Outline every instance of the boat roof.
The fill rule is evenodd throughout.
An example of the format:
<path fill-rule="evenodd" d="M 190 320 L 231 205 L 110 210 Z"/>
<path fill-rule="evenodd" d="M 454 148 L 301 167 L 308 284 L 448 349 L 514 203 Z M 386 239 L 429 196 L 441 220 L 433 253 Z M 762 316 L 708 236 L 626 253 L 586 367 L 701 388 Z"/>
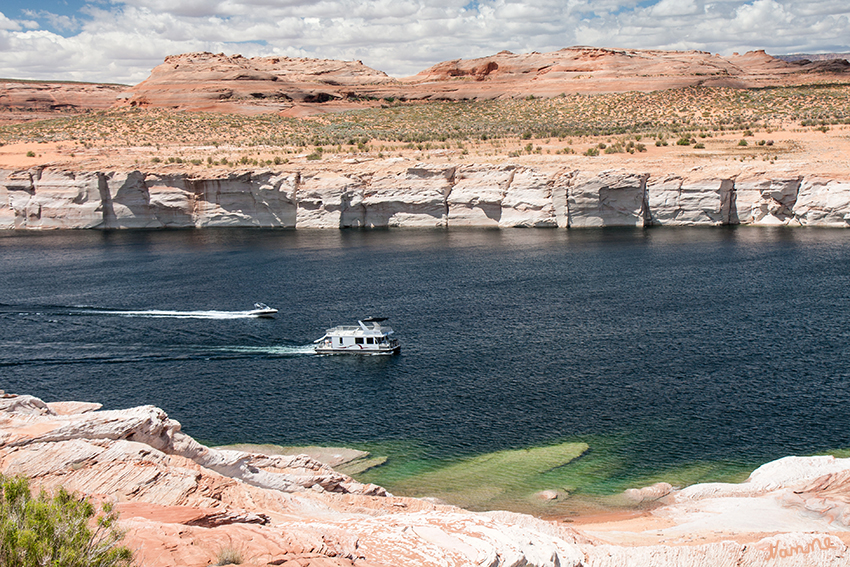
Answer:
<path fill-rule="evenodd" d="M 390 327 L 381 326 L 379 323 L 388 319 L 387 318 L 369 317 L 358 321 L 358 325 L 342 325 L 327 329 L 326 335 L 341 336 L 386 336 L 394 332 Z M 370 327 L 367 323 L 371 323 Z"/>
<path fill-rule="evenodd" d="M 385 336 L 393 333 L 392 329 L 388 327 L 370 328 L 365 328 L 358 326 L 338 326 L 326 330 L 326 334 L 336 336 Z"/>

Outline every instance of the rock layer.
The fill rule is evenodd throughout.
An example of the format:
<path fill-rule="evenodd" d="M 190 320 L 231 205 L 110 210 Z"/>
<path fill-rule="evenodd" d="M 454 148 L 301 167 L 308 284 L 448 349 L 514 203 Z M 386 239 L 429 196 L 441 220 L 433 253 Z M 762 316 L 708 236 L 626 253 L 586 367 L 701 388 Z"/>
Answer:
<path fill-rule="evenodd" d="M 199 178 L 186 174 L 131 172 L 78 172 L 50 169 L 0 170 L 0 229 L 221 227 L 226 226 L 295 228 L 400 227 L 548 227 L 769 225 L 850 227 L 850 179 L 834 179 L 748 170 L 719 178 L 675 174 L 656 176 L 619 170 L 587 172 L 554 167 L 528 167 L 517 165 L 445 165 L 419 164 L 407 167 L 395 165 L 388 168 L 304 171 L 246 171 Z"/>
<path fill-rule="evenodd" d="M 202 52 L 173 55 L 153 69 L 149 78 L 135 86 L 17 81 L 0 81 L 0 108 L 24 113 L 8 113 L 0 119 L 25 120 L 44 116 L 43 112 L 93 110 L 124 106 L 251 114 L 275 112 L 298 116 L 373 106 L 381 99 L 409 101 L 424 100 L 485 100 L 531 96 L 554 97 L 561 94 L 651 91 L 692 86 L 712 86 L 747 88 L 803 84 L 848 78 L 850 67 L 846 60 L 786 62 L 760 51 L 727 57 L 700 51 L 672 51 L 604 48 L 576 46 L 547 53 L 516 54 L 505 51 L 479 59 L 444 61 L 411 77 L 396 79 L 356 61 L 279 57 L 248 57 Z"/>
<path fill-rule="evenodd" d="M 308 113 L 366 104 L 371 100 L 384 99 L 413 100 L 482 100 L 533 96 L 553 97 L 565 93 L 600 93 L 659 90 L 689 86 L 720 86 L 738 88 L 752 88 L 806 83 L 829 76 L 840 77 L 850 75 L 850 68 L 842 59 L 826 65 L 822 62 L 785 62 L 760 51 L 727 57 L 700 51 L 672 51 L 600 48 L 579 46 L 548 53 L 515 54 L 505 51 L 490 56 L 468 60 L 459 59 L 440 63 L 413 76 L 397 80 L 358 62 L 279 57 L 248 58 L 208 53 L 192 53 L 170 56 L 143 82 L 131 88 L 120 103 L 135 106 L 253 113 L 285 110 L 291 114 L 298 114 L 297 107 Z"/>

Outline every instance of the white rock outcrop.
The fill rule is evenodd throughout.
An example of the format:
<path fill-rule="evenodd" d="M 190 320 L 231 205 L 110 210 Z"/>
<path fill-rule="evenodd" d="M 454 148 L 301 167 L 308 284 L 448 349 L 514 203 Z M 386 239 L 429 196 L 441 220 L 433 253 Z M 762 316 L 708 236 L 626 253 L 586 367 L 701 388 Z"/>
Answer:
<path fill-rule="evenodd" d="M 850 460 L 830 457 L 788 457 L 759 467 L 746 483 L 698 485 L 665 496 L 672 488 L 664 482 L 633 493 L 642 502 L 662 498 L 663 506 L 653 510 L 647 521 L 659 521 L 655 528 L 619 526 L 606 532 L 574 529 L 564 524 L 506 511 L 474 513 L 413 498 L 393 497 L 377 486 L 357 482 L 304 455 L 280 456 L 208 448 L 192 440 L 160 408 L 145 406 L 123 410 L 99 411 L 98 404 L 71 402 L 46 403 L 34 397 L 0 394 L 0 473 L 26 475 L 37 486 L 50 489 L 58 486 L 115 503 L 138 563 L 152 567 L 203 566 L 212 564 L 224 546 L 240 549 L 252 565 L 396 566 L 513 566 L 562 567 L 597 566 L 712 567 L 718 565 L 768 565 L 847 566 L 848 502 L 850 498 Z M 611 543 L 621 537 L 629 543 Z"/>
<path fill-rule="evenodd" d="M 531 167 L 506 164 L 453 165 L 420 164 L 404 167 L 391 161 L 348 164 L 341 171 L 332 169 L 276 172 L 268 170 L 223 173 L 202 178 L 181 174 L 130 172 L 76 172 L 38 168 L 27 170 L 0 170 L 0 229 L 213 227 L 228 226 L 296 228 L 397 227 L 555 227 L 768 225 L 850 227 L 850 179 L 830 179 L 747 169 L 720 177 L 707 176 L 696 169 L 687 173 L 652 176 L 647 173 L 612 170 L 597 172 L 574 171 L 552 166 Z"/>

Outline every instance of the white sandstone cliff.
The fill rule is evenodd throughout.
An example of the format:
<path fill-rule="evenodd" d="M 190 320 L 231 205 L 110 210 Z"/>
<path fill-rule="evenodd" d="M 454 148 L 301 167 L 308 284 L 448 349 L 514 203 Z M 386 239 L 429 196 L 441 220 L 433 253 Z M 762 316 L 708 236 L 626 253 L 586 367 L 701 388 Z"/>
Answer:
<path fill-rule="evenodd" d="M 656 176 L 646 173 L 612 170 L 597 172 L 576 171 L 553 166 L 416 164 L 411 166 L 371 162 L 338 169 L 291 171 L 266 170 L 212 173 L 204 178 L 183 173 L 107 172 L 77 172 L 38 168 L 27 170 L 0 170 L 0 229 L 221 227 L 228 226 L 296 228 L 397 227 L 547 227 L 773 225 L 850 227 L 850 179 L 831 179 L 794 174 L 747 170 L 715 177 L 696 171 Z"/>

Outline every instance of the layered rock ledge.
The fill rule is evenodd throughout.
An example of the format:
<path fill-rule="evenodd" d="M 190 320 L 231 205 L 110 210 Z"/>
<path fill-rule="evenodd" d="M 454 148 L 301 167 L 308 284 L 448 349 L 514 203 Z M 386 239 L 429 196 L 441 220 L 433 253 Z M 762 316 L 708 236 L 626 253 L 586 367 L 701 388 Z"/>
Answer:
<path fill-rule="evenodd" d="M 99 404 L 72 402 L 47 403 L 30 396 L 0 396 L 0 473 L 26 475 L 37 486 L 49 489 L 59 486 L 115 504 L 138 563 L 149 567 L 210 565 L 223 548 L 239 549 L 246 565 L 325 566 L 502 566 L 587 566 L 652 565 L 657 566 L 776 565 L 846 566 L 850 529 L 850 460 L 830 457 L 789 457 L 758 468 L 745 483 L 696 485 L 679 491 L 661 485 L 630 493 L 631 498 L 658 499 L 661 505 L 639 519 L 567 524 L 506 512 L 473 513 L 423 500 L 390 496 L 381 487 L 357 482 L 304 455 L 285 456 L 206 448 L 189 437 L 161 409 L 147 406 L 118 411 L 101 411 Z"/>
<path fill-rule="evenodd" d="M 276 171 L 266 170 L 198 174 L 133 171 L 77 171 L 47 168 L 0 170 L 0 229 L 246 227 L 306 228 L 391 227 L 548 227 L 772 225 L 850 227 L 850 177 L 836 178 L 744 167 L 719 175 L 704 172 L 698 167 L 682 173 L 656 174 L 623 170 L 586 171 L 555 165 L 526 166 L 514 164 L 412 164 L 401 158 L 339 168 Z"/>

